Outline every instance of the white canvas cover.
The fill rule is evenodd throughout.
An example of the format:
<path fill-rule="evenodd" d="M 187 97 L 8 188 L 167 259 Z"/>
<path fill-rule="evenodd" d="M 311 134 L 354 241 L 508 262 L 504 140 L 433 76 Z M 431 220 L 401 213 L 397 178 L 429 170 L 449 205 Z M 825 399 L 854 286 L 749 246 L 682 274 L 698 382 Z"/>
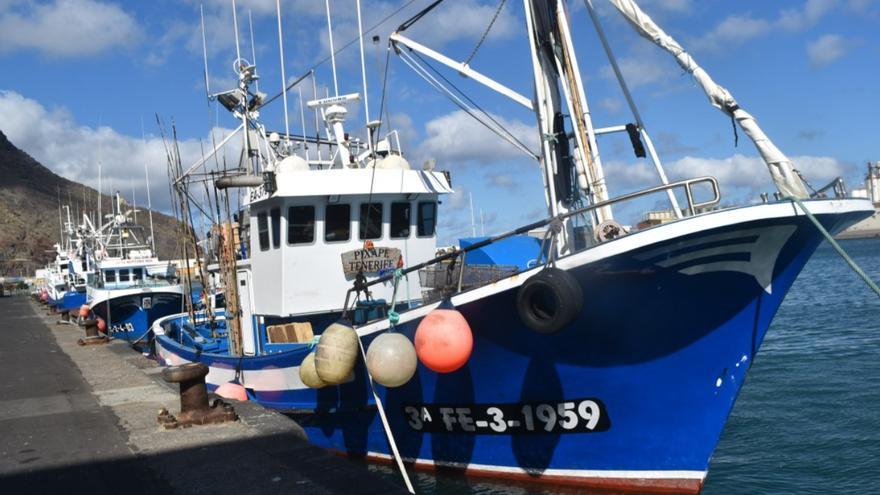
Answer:
<path fill-rule="evenodd" d="M 809 196 L 802 181 L 795 171 L 791 162 L 770 140 L 759 126 L 754 117 L 739 107 L 736 101 L 728 90 L 714 82 L 707 72 L 698 65 L 691 55 L 684 50 L 679 43 L 665 32 L 632 0 L 609 0 L 630 23 L 642 37 L 648 39 L 673 55 L 680 66 L 686 71 L 691 74 L 704 90 L 711 104 L 736 120 L 747 136 L 752 140 L 766 164 L 779 191 L 782 195 L 804 198 Z"/>

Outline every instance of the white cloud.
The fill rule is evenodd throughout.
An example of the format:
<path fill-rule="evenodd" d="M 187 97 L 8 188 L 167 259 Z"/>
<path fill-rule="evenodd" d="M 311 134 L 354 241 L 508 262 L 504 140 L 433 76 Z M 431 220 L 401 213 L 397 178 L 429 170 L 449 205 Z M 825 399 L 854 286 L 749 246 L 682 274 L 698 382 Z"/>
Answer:
<path fill-rule="evenodd" d="M 810 28 L 837 6 L 839 0 L 806 0 L 801 8 L 781 9 L 775 19 L 754 18 L 750 13 L 732 15 L 726 18 L 712 30 L 696 40 L 693 46 L 710 51 L 719 51 L 728 48 L 732 45 L 740 45 L 778 29 L 794 32 L 800 31 Z"/>
<path fill-rule="evenodd" d="M 676 81 L 680 81 L 680 76 L 683 72 L 674 60 L 651 44 L 642 39 L 638 39 L 638 43 L 632 46 L 628 54 L 617 59 L 618 65 L 628 86 L 632 89 L 642 86 L 657 84 L 668 86 Z M 600 70 L 600 75 L 608 80 L 616 81 L 616 77 L 610 65 L 605 65 Z"/>
<path fill-rule="evenodd" d="M 510 190 L 514 190 L 519 187 L 513 175 L 504 173 L 488 173 L 485 177 L 489 185 L 500 188 Z"/>
<path fill-rule="evenodd" d="M 826 14 L 837 5 L 838 0 L 807 0 L 802 9 L 787 9 L 780 11 L 779 17 L 777 21 L 777 25 L 782 28 L 792 31 L 799 31 L 813 26 Z"/>
<path fill-rule="evenodd" d="M 599 106 L 611 113 L 616 113 L 621 110 L 622 106 L 620 99 L 616 98 L 611 98 L 607 97 L 603 98 L 599 101 Z"/>
<path fill-rule="evenodd" d="M 715 51 L 734 45 L 742 44 L 768 33 L 772 27 L 772 22 L 747 15 L 735 15 L 727 17 L 712 30 L 694 43 L 695 48 L 701 48 L 706 50 Z"/>
<path fill-rule="evenodd" d="M 847 53 L 850 44 L 841 36 L 834 34 L 827 34 L 814 41 L 808 43 L 806 47 L 807 54 L 811 64 L 815 67 L 822 67 L 842 57 Z"/>
<path fill-rule="evenodd" d="M 693 6 L 691 0 L 644 0 L 639 3 L 644 7 L 647 8 L 655 7 L 664 10 L 677 13 L 688 13 L 692 12 Z"/>
<path fill-rule="evenodd" d="M 459 110 L 428 121 L 425 125 L 426 137 L 419 152 L 427 158 L 437 158 L 439 168 L 453 168 L 469 162 L 491 163 L 502 159 L 525 158 L 525 154 L 502 139 L 463 111 Z M 493 114 L 493 117 L 531 150 L 536 152 L 538 148 L 537 139 L 538 135 L 535 126 L 516 120 L 511 120 Z"/>
<path fill-rule="evenodd" d="M 477 40 L 484 33 L 498 6 L 497 1 L 471 0 L 458 0 L 439 7 L 411 27 L 412 38 L 433 46 L 441 45 L 451 41 L 466 39 Z M 514 13 L 516 2 L 507 2 L 494 24 L 487 39 L 491 41 L 506 38 L 518 32 L 521 28 Z"/>
<path fill-rule="evenodd" d="M 98 161 L 102 164 L 102 189 L 106 195 L 118 189 L 126 197 L 130 196 L 133 184 L 136 191 L 137 205 L 146 204 L 146 182 L 144 167 L 145 161 L 150 171 L 150 193 L 154 208 L 166 211 L 170 209 L 165 145 L 160 137 L 147 136 L 145 145 L 140 136 L 126 136 L 104 125 L 96 128 L 78 125 L 70 113 L 64 108 L 47 109 L 38 102 L 11 91 L 0 91 L 0 115 L 6 116 L 0 124 L 0 129 L 12 143 L 29 154 L 58 175 L 98 189 Z M 184 169 L 194 162 L 202 155 L 202 145 L 196 138 L 178 142 Z M 219 129 L 215 140 L 220 141 L 227 130 Z M 206 138 L 204 145 L 205 150 L 211 147 L 211 138 Z M 226 155 L 231 160 L 237 154 L 230 150 Z M 148 129 L 156 126 L 147 122 Z"/>
<path fill-rule="evenodd" d="M 703 176 L 713 176 L 718 180 L 723 200 L 738 202 L 752 200 L 762 192 L 774 191 L 775 189 L 766 166 L 759 157 L 737 154 L 724 158 L 708 158 L 689 156 L 664 164 L 670 181 Z M 628 164 L 621 162 L 611 162 L 606 164 L 609 187 L 629 190 L 647 187 L 659 183 L 656 171 L 645 160 L 634 164 Z M 794 165 L 813 186 L 819 187 L 839 176 L 844 177 L 854 171 L 852 167 L 834 158 L 825 156 L 790 156 Z"/>
<path fill-rule="evenodd" d="M 57 0 L 47 3 L 25 2 L 0 2 L 0 53 L 23 49 L 34 50 L 51 57 L 71 57 L 96 54 L 123 46 L 131 46 L 141 38 L 142 33 L 134 18 L 117 5 L 91 0 Z"/>

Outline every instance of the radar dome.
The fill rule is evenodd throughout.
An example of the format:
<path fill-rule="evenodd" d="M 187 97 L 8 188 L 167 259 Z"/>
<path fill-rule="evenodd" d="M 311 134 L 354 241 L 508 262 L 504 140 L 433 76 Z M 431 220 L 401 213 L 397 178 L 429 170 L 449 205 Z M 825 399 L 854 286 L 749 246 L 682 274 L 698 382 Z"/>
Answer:
<path fill-rule="evenodd" d="M 411 168 L 407 160 L 399 155 L 391 154 L 381 159 L 377 162 L 376 168 L 381 169 L 411 170 Z"/>
<path fill-rule="evenodd" d="M 280 174 L 298 171 L 309 171 L 309 166 L 307 161 L 299 156 L 295 155 L 286 157 L 276 165 L 276 173 Z"/>

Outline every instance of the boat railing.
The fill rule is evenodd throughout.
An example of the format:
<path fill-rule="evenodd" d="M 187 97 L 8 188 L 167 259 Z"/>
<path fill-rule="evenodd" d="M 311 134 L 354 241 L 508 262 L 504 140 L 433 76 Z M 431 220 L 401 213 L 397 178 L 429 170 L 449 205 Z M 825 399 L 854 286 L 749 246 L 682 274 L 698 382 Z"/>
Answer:
<path fill-rule="evenodd" d="M 344 306 L 344 311 L 348 311 L 350 298 L 353 292 L 361 292 L 372 286 L 392 281 L 395 276 L 408 274 L 445 261 L 454 261 L 470 252 L 508 238 L 526 233 L 575 216 L 589 213 L 596 209 L 635 199 L 660 192 L 677 189 L 683 189 L 687 200 L 687 206 L 686 210 L 689 216 L 694 216 L 700 211 L 718 205 L 720 201 L 720 192 L 717 180 L 710 176 L 705 176 L 672 182 L 625 194 L 580 208 L 543 219 L 485 239 L 462 248 L 455 248 L 448 252 L 426 261 L 403 269 L 396 273 L 387 274 L 370 281 L 356 281 L 355 285 L 347 291 Z M 694 185 L 707 184 L 711 187 L 712 197 L 706 201 L 696 202 L 694 198 Z M 534 266 L 545 264 L 549 261 L 545 259 Z"/>

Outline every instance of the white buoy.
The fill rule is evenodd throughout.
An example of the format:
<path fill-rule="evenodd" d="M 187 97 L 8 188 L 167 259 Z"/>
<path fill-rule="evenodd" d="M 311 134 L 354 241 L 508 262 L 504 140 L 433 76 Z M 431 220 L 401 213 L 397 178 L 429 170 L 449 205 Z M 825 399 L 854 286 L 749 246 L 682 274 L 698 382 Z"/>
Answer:
<path fill-rule="evenodd" d="M 346 381 L 352 373 L 357 357 L 359 345 L 359 338 L 355 330 L 347 324 L 342 322 L 336 322 L 331 325 L 321 334 L 319 342 L 316 347 L 315 358 L 315 365 L 318 377 L 325 383 L 329 385 L 337 385 Z"/>
<path fill-rule="evenodd" d="M 414 375 L 417 367 L 417 357 L 415 348 L 407 337 L 399 333 L 385 333 L 375 338 L 368 348 L 366 355 L 366 365 L 374 380 L 382 385 L 390 388 L 402 386 L 408 382 Z"/>
<path fill-rule="evenodd" d="M 316 389 L 322 388 L 327 385 L 326 383 L 321 380 L 317 373 L 315 362 L 315 353 L 313 352 L 307 355 L 300 366 L 299 371 L 300 378 L 305 385 L 311 388 Z"/>

